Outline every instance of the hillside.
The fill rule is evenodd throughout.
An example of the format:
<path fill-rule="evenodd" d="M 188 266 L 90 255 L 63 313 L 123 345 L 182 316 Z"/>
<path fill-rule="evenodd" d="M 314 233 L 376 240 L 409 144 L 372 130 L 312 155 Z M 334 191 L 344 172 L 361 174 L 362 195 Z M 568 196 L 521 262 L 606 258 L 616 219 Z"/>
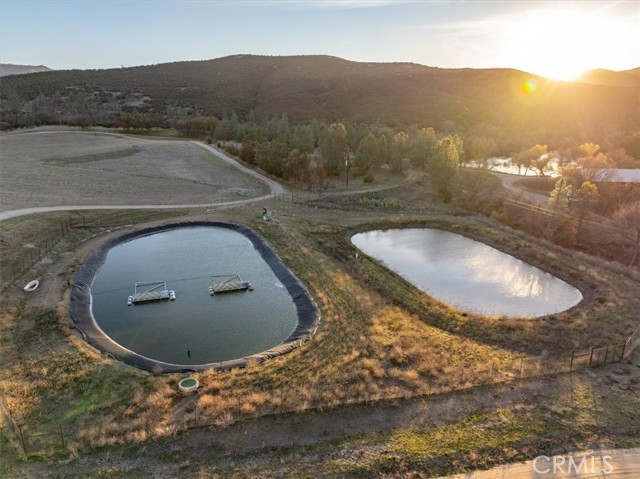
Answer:
<path fill-rule="evenodd" d="M 0 63 L 0 77 L 3 77 L 11 75 L 16 75 L 46 71 L 51 71 L 51 69 L 43 65 L 34 66 L 30 65 L 19 65 Z"/>
<path fill-rule="evenodd" d="M 605 69 L 596 69 L 585 72 L 576 79 L 577 82 L 600 85 L 604 85 L 620 87 L 626 87 L 636 89 L 640 88 L 640 69 L 618 72 Z"/>
<path fill-rule="evenodd" d="M 511 132 L 536 131 L 559 138 L 569 137 L 596 141 L 608 135 L 635 131 L 640 128 L 640 113 L 638 89 L 553 81 L 511 69 L 443 69 L 407 63 L 360 63 L 327 56 L 300 56 L 278 57 L 240 55 L 205 61 L 180 62 L 120 69 L 53 71 L 31 76 L 9 77 L 3 81 L 0 92 L 5 100 L 5 114 L 9 116 L 12 104 L 18 116 L 40 114 L 40 123 L 66 121 L 75 116 L 86 116 L 92 124 L 112 124 L 120 113 L 130 111 L 149 112 L 167 122 L 193 111 L 220 117 L 234 111 L 242 118 L 253 110 L 256 115 L 268 116 L 286 114 L 292 122 L 304 122 L 313 119 L 332 121 L 338 119 L 397 124 L 448 125 L 460 129 L 472 127 L 507 129 Z M 537 81 L 537 90 L 528 93 L 522 87 L 529 80 Z M 5 124 L 12 124 L 11 118 L 4 117 Z"/>

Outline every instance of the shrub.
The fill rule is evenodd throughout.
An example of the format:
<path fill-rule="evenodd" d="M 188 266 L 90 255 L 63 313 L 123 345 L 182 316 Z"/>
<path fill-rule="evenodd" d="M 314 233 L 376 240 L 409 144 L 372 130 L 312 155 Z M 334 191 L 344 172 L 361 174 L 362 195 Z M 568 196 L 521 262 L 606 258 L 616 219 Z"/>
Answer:
<path fill-rule="evenodd" d="M 358 204 L 361 206 L 371 208 L 377 208 L 393 210 L 398 210 L 404 207 L 404 203 L 402 200 L 393 198 L 375 198 L 363 197 L 359 199 Z"/>

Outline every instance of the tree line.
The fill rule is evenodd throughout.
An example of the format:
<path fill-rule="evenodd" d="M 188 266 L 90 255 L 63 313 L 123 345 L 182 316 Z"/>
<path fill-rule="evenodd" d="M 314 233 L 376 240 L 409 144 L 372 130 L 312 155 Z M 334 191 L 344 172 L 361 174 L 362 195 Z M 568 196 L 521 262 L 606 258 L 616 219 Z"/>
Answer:
<path fill-rule="evenodd" d="M 518 206 L 504 202 L 499 179 L 490 174 L 487 159 L 501 152 L 494 138 L 438 131 L 431 127 L 392 128 L 382 125 L 357 124 L 345 121 L 328 124 L 318 121 L 303 125 L 291 125 L 285 115 L 263 120 L 240 121 L 236 115 L 232 114 L 220 120 L 203 117 L 184 121 L 178 127 L 183 133 L 206 136 L 208 142 L 215 142 L 244 161 L 282 179 L 311 188 L 323 188 L 327 177 L 351 174 L 365 181 L 374 181 L 376 172 L 383 168 L 396 173 L 412 168 L 426 173 L 432 191 L 444 202 L 483 214 L 565 246 L 579 248 L 601 256 L 635 264 L 640 256 L 640 187 L 636 184 L 608 182 L 614 168 L 639 167 L 638 162 L 622 148 L 605 148 L 592 143 L 583 143 L 572 148 L 552 149 L 548 145 L 536 144 L 509 154 L 514 164 L 523 170 L 533 170 L 550 183 L 547 202 L 542 208 Z M 613 252 L 610 244 L 617 244 L 620 248 Z M 481 168 L 468 168 L 471 163 Z"/>
<path fill-rule="evenodd" d="M 592 233 L 592 214 L 611 221 L 615 216 L 628 218 L 632 213 L 623 213 L 636 198 L 637 190 L 633 186 L 608 183 L 603 175 L 612 168 L 638 168 L 640 155 L 640 132 L 625 134 L 602 144 L 580 143 L 569 137 L 550 145 L 536 142 L 542 132 L 524 131 L 516 134 L 506 129 L 479 122 L 464 125 L 448 120 L 435 125 L 421 124 L 404 125 L 397 122 L 333 121 L 292 121 L 284 114 L 267 117 L 251 109 L 240 116 L 232 110 L 220 116 L 205 115 L 198 107 L 167 104 L 161 113 L 147 95 L 125 86 L 116 91 L 100 90 L 88 85 L 84 87 L 66 87 L 65 93 L 40 94 L 26 102 L 19 90 L 3 87 L 0 120 L 3 129 L 48 124 L 66 124 L 84 127 L 96 125 L 110 126 L 128 131 L 142 131 L 154 128 L 174 128 L 186 137 L 198 138 L 220 145 L 244 161 L 270 174 L 310 189 L 325 189 L 328 178 L 349 175 L 371 183 L 381 169 L 399 173 L 410 167 L 428 173 L 433 190 L 443 200 L 480 213 L 493 215 L 515 225 L 563 244 L 592 243 L 607 244 L 598 234 Z M 539 177 L 559 173 L 560 177 L 550 189 L 549 208 L 557 213 L 571 216 L 571 221 L 527 222 L 528 215 L 520 211 L 509 218 L 508 207 L 503 209 L 495 193 L 499 187 L 486 171 L 490 166 L 487 159 L 496 156 L 509 157 L 520 172 L 534 171 Z M 473 172 L 461 167 L 470 163 L 484 168 Z"/>

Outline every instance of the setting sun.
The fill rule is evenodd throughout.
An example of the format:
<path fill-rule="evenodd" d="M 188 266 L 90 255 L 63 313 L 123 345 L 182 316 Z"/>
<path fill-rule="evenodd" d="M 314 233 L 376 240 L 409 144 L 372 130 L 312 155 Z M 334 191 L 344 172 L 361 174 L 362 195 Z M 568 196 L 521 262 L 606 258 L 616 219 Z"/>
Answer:
<path fill-rule="evenodd" d="M 517 64 L 522 70 L 559 80 L 572 80 L 585 71 L 603 66 L 603 57 L 607 62 L 606 68 L 616 69 L 629 62 L 630 51 L 620 46 L 637 44 L 638 32 L 631 28 L 627 20 L 608 15 L 607 11 L 553 10 L 546 9 L 526 12 L 518 15 L 504 33 L 504 41 L 509 43 L 506 55 L 512 63 Z"/>

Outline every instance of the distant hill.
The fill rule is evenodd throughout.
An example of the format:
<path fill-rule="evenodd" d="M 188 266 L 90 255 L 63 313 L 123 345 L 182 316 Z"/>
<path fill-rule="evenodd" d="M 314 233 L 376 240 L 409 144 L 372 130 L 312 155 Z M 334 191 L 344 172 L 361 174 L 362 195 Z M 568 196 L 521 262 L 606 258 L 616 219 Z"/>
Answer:
<path fill-rule="evenodd" d="M 384 123 L 391 126 L 415 124 L 462 131 L 472 129 L 491 136 L 495 130 L 537 141 L 553 142 L 565 138 L 596 141 L 611 135 L 640 130 L 640 110 L 638 89 L 576 83 L 557 82 L 512 69 L 444 69 L 409 63 L 361 63 L 328 56 L 284 56 L 280 57 L 237 55 L 206 61 L 180 62 L 120 69 L 51 71 L 36 75 L 7 77 L 0 86 L 0 94 L 23 104 L 22 110 L 40 114 L 43 122 L 56 123 L 75 116 L 87 116 L 92 124 L 112 124 L 121 112 L 137 111 L 169 119 L 195 111 L 220 117 L 234 112 L 242 119 L 251 112 L 257 116 L 287 115 L 291 122 L 304 122 L 314 119 L 330 121 L 343 120 Z M 524 86 L 527 81 L 535 83 L 535 88 L 527 90 Z M 12 118 L 5 118 L 5 124 L 13 124 Z"/>
<path fill-rule="evenodd" d="M 28 65 L 20 65 L 8 64 L 0 63 L 0 77 L 3 77 L 11 75 L 17 75 L 31 73 L 46 71 L 51 71 L 51 69 L 43 65 L 34 66 Z"/>
<path fill-rule="evenodd" d="M 577 82 L 601 85 L 616 86 L 623 87 L 636 88 L 640 87 L 640 68 L 631 70 L 618 72 L 605 69 L 597 69 L 588 71 L 579 76 L 576 80 Z"/>
<path fill-rule="evenodd" d="M 640 76 L 640 67 L 632 69 L 623 71 L 619 72 L 621 73 L 630 74 Z"/>

